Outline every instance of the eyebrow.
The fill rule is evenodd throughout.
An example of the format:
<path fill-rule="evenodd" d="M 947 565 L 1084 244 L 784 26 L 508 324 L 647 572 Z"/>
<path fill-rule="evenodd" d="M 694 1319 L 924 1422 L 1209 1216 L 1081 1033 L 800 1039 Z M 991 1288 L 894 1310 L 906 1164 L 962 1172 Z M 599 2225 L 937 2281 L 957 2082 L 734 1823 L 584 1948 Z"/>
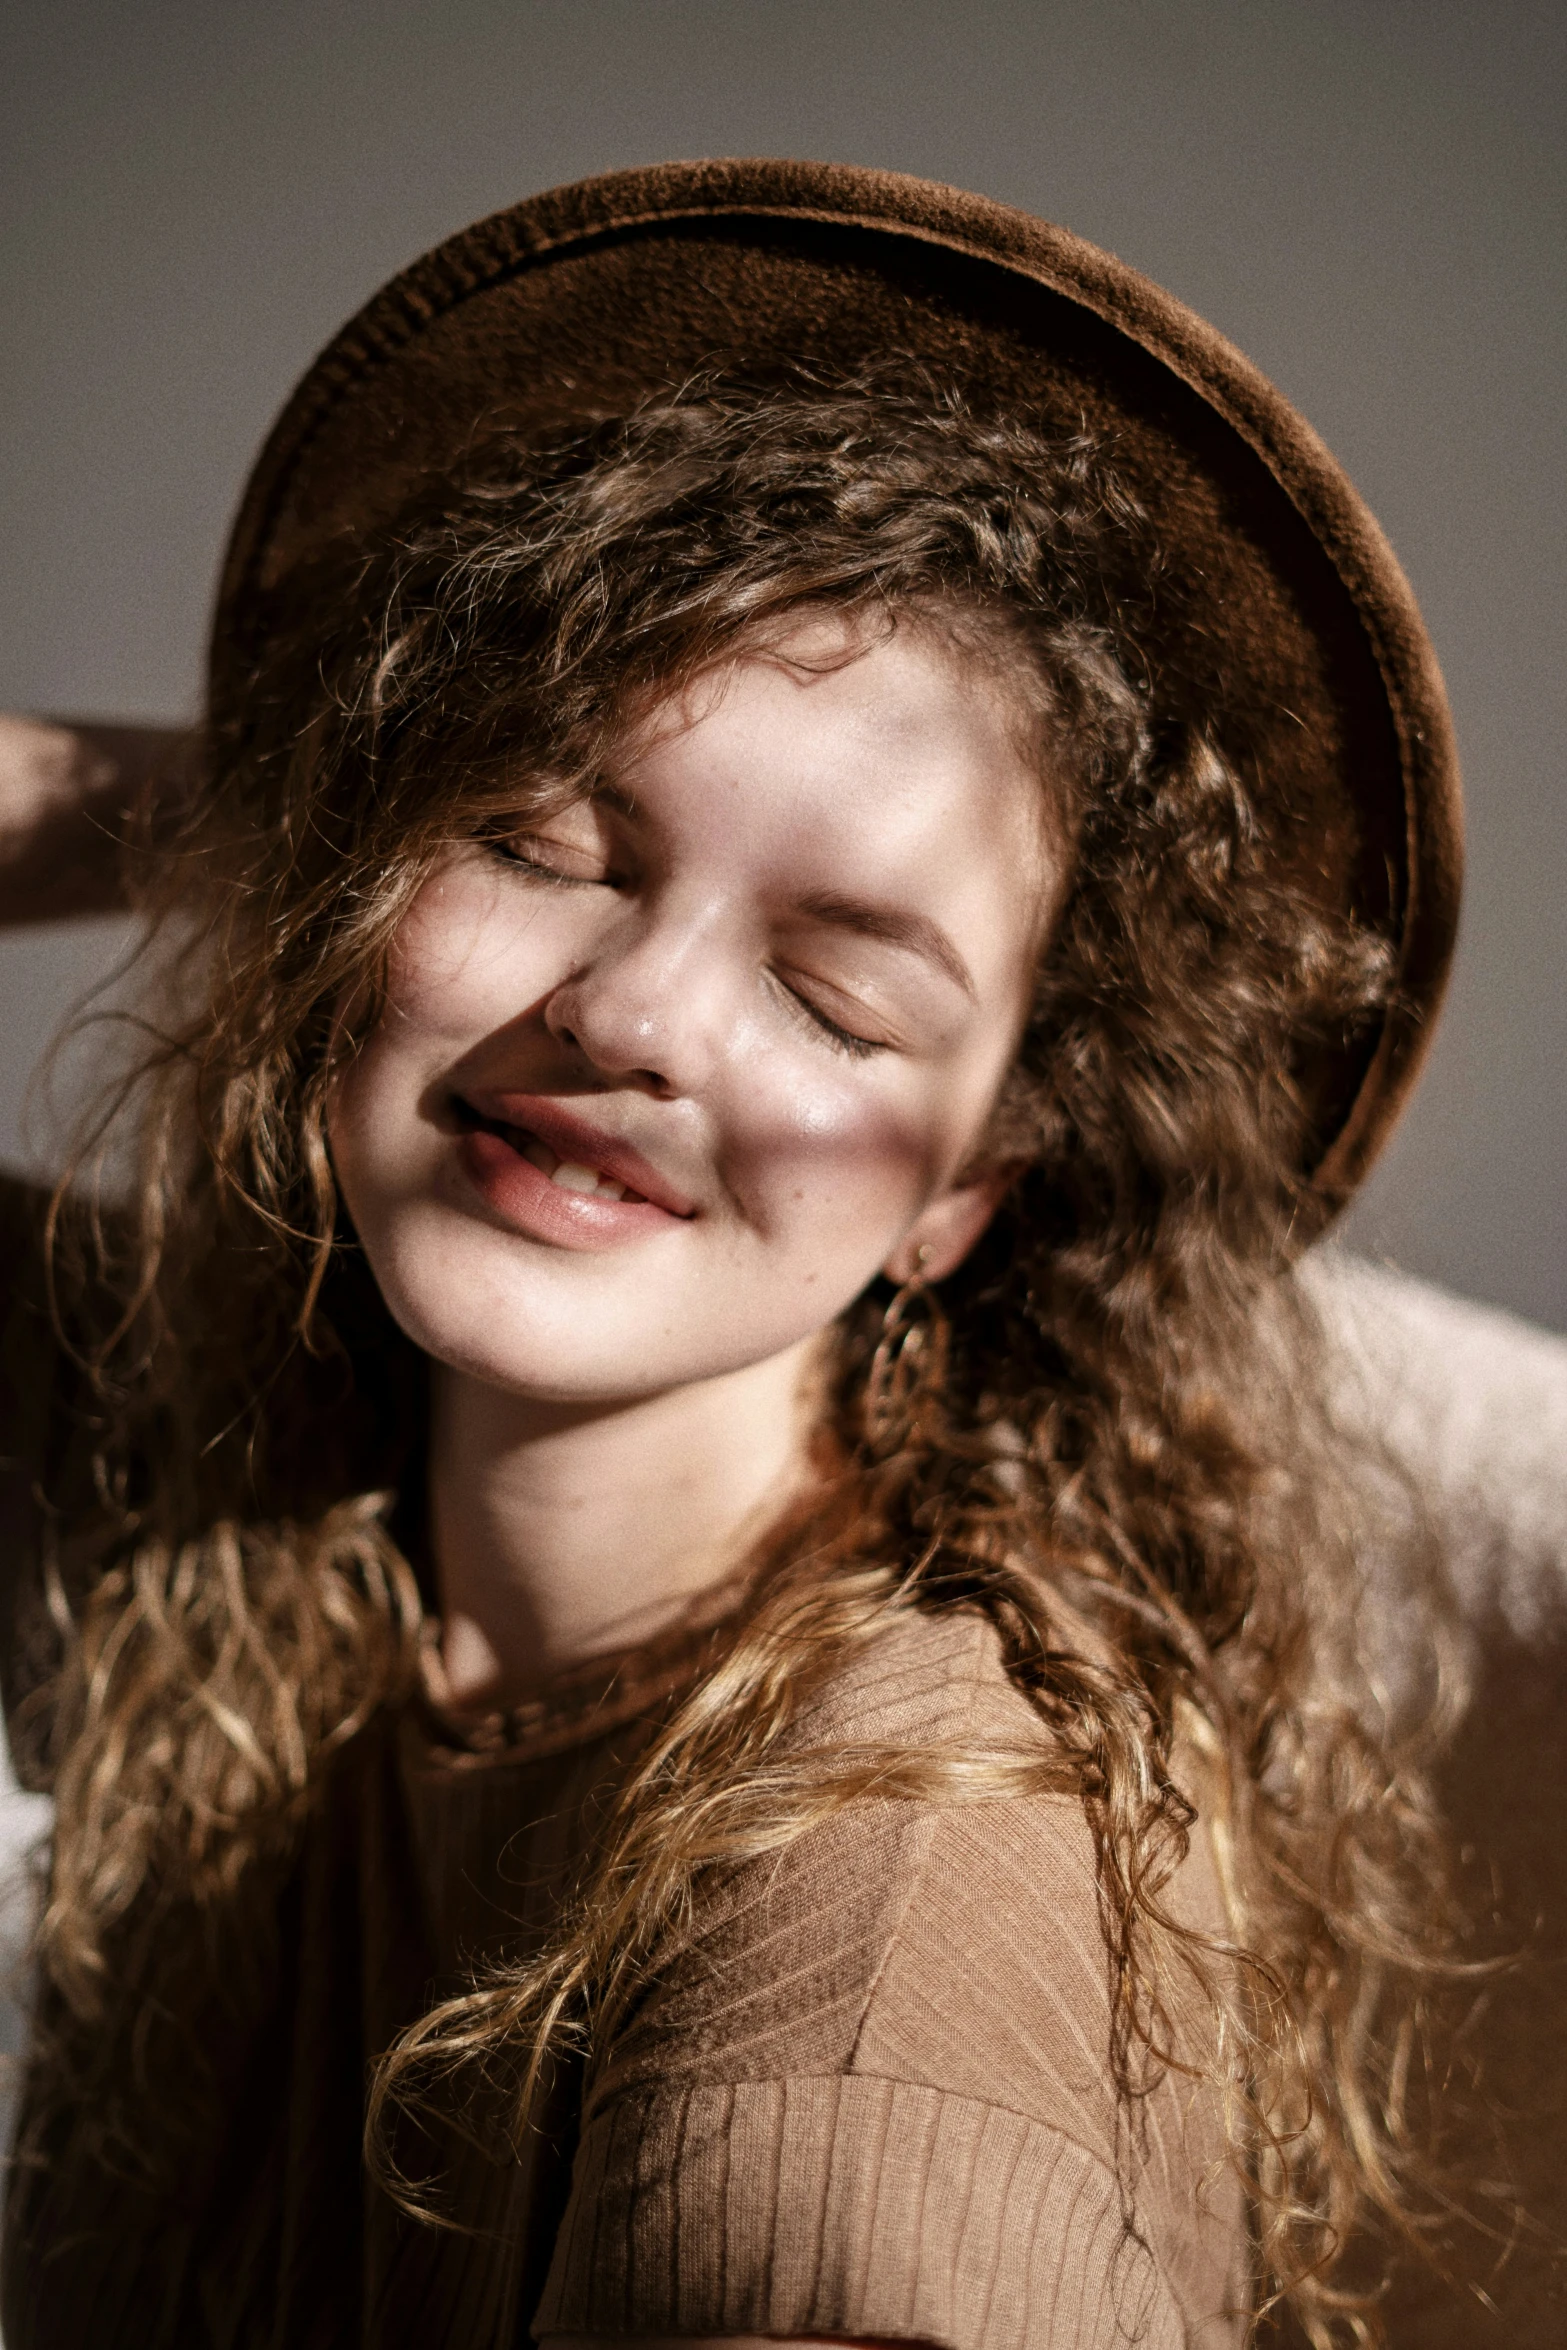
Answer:
<path fill-rule="evenodd" d="M 799 901 L 799 911 L 811 919 L 913 952 L 940 969 L 972 1000 L 977 1000 L 977 988 L 967 965 L 946 932 L 933 920 L 917 912 L 880 907 L 838 893 L 822 892 Z"/>

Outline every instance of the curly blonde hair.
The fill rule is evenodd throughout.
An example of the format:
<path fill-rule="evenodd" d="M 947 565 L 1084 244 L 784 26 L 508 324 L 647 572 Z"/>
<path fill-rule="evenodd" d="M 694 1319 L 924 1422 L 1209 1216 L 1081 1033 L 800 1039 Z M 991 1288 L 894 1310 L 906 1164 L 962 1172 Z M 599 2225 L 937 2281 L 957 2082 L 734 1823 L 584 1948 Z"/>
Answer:
<path fill-rule="evenodd" d="M 1048 441 L 920 380 L 866 384 L 701 382 L 677 397 L 532 444 L 480 448 L 458 478 L 423 487 L 395 529 L 296 576 L 246 690 L 214 717 L 175 853 L 153 860 L 145 897 L 170 954 L 167 1006 L 95 1138 L 132 1127 L 138 1153 L 131 1219 L 89 1214 L 81 1178 L 59 1196 L 55 1256 L 61 1325 L 91 1384 L 97 1509 L 69 1528 L 56 1568 L 65 1646 L 44 1730 L 59 1822 L 40 1953 L 52 2001 L 40 2076 L 56 2110 L 91 2107 L 72 2144 L 115 2134 L 113 2085 L 131 2082 L 155 1952 L 227 1906 L 262 1901 L 334 1749 L 411 1688 L 423 1601 L 374 1495 L 418 1483 L 420 1368 L 380 1307 L 342 1221 L 324 1130 L 332 1077 L 367 1029 L 398 920 L 444 848 L 588 787 L 626 715 L 810 604 L 875 627 L 930 626 L 1001 665 L 1036 721 L 1076 865 L 989 1143 L 1026 1166 L 974 1256 L 944 1285 L 922 1372 L 891 1413 L 866 1401 L 888 1295 L 876 1284 L 838 1325 L 826 1418 L 839 1463 L 637 1768 L 549 1950 L 419 2020 L 378 2069 L 371 2148 L 393 2190 L 418 2201 L 386 2151 L 390 2115 L 501 2078 L 518 2129 L 540 2064 L 563 2039 L 604 2033 L 703 1873 L 788 1840 L 868 1788 L 954 1801 L 996 1784 L 994 1762 L 915 1753 L 802 1759 L 784 1737 L 810 1684 L 902 1608 L 978 1609 L 998 1627 L 1008 1670 L 1054 1734 L 1042 1778 L 1077 1789 L 1094 1832 L 1116 2016 L 1112 2065 L 1129 2100 L 1173 2052 L 1162 1985 L 1178 1948 L 1208 1988 L 1214 2073 L 1252 2200 L 1262 2299 L 1287 2295 L 1313 2343 L 1375 2339 L 1376 2279 L 1345 2260 L 1370 2222 L 1420 2237 L 1430 2205 L 1411 2099 L 1426 2003 L 1452 1955 L 1446 1864 L 1417 1749 L 1382 1721 L 1357 1664 L 1358 1567 L 1339 1507 L 1311 1325 L 1287 1264 L 1321 1224 L 1302 1078 L 1313 1054 L 1375 1017 L 1393 982 L 1383 942 L 1280 880 L 1293 811 L 1248 758 L 1244 722 L 1161 654 L 1160 611 L 1181 583 L 1092 438 Z M 1201 1947 L 1164 1900 L 1200 1807 L 1214 1825 L 1232 1941 Z"/>

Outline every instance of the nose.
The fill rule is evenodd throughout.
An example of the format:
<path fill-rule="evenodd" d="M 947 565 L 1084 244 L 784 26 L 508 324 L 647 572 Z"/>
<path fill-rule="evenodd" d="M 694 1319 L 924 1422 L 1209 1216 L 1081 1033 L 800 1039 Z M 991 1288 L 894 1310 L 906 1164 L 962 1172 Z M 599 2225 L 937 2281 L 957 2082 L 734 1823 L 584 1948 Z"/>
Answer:
<path fill-rule="evenodd" d="M 722 1046 L 724 974 L 714 918 L 628 908 L 628 918 L 557 988 L 543 1009 L 550 1033 L 586 1060 L 599 1076 L 623 1083 L 630 1078 L 664 1100 L 699 1094 Z"/>

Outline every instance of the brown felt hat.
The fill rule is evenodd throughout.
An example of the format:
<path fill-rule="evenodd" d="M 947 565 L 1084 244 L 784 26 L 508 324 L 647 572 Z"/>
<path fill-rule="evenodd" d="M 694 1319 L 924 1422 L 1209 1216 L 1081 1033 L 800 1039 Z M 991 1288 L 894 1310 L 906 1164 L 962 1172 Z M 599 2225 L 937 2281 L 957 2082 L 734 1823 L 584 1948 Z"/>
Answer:
<path fill-rule="evenodd" d="M 228 705 L 297 566 L 391 519 L 425 476 L 447 470 L 482 430 L 522 429 L 625 408 L 702 370 L 806 361 L 832 376 L 906 353 L 977 400 L 1047 429 L 1103 435 L 1121 478 L 1146 509 L 1165 560 L 1155 661 L 1182 678 L 1223 748 L 1270 798 L 1281 856 L 1296 887 L 1379 928 L 1396 946 L 1401 985 L 1385 1018 L 1312 1066 L 1313 1176 L 1327 1205 L 1349 1194 L 1388 1132 L 1416 1074 L 1439 1002 L 1454 938 L 1462 854 L 1457 759 L 1442 680 L 1410 588 L 1379 526 L 1310 427 L 1251 364 L 1193 313 L 1129 268 L 1068 232 L 982 198 L 900 175 L 815 164 L 736 161 L 678 164 L 606 176 L 542 195 L 468 228 L 397 276 L 344 328 L 301 382 L 249 480 L 222 574 L 212 659 L 213 706 Z"/>

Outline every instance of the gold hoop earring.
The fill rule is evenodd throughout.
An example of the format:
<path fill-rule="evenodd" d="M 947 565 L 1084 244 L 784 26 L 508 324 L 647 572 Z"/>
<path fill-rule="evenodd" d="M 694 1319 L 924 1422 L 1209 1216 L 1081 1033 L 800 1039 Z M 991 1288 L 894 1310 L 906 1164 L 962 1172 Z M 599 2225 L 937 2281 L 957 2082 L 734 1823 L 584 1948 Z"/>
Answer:
<path fill-rule="evenodd" d="M 949 1327 L 946 1314 L 918 1268 L 896 1291 L 884 1311 L 881 1331 L 866 1380 L 864 1418 L 867 1441 L 874 1452 L 887 1455 L 918 1441 L 944 1378 L 948 1352 Z M 930 1252 L 921 1248 L 918 1261 L 922 1265 Z"/>

